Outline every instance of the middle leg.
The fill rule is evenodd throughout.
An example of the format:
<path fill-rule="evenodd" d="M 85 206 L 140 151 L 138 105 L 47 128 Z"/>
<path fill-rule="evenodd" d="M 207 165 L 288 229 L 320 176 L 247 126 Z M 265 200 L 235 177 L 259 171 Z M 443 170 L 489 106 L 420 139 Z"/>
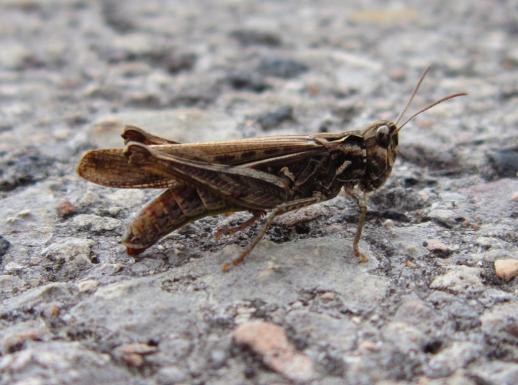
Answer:
<path fill-rule="evenodd" d="M 241 231 L 251 226 L 256 222 L 263 216 L 265 215 L 265 211 L 252 211 L 253 216 L 242 223 L 236 226 L 224 226 L 216 230 L 215 235 L 215 239 L 218 240 L 225 235 L 231 235 L 239 231 Z"/>

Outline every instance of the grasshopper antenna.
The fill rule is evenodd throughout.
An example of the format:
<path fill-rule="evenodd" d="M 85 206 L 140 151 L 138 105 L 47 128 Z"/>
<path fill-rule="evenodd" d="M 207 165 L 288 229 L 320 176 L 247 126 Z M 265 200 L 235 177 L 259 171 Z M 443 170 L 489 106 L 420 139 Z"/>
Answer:
<path fill-rule="evenodd" d="M 413 100 L 417 93 L 424 79 L 427 75 L 430 70 L 430 66 L 428 66 L 425 70 L 420 77 L 418 82 L 415 87 L 409 99 L 404 108 L 398 116 L 396 120 L 395 124 L 397 127 L 401 119 L 408 109 Z"/>
<path fill-rule="evenodd" d="M 421 109 L 415 113 L 409 118 L 400 126 L 396 129 L 398 133 L 404 126 L 415 118 L 422 113 L 443 102 L 460 96 L 464 96 L 468 95 L 468 94 L 464 92 L 459 92 L 461 93 L 457 93 L 446 96 L 436 101 Z"/>

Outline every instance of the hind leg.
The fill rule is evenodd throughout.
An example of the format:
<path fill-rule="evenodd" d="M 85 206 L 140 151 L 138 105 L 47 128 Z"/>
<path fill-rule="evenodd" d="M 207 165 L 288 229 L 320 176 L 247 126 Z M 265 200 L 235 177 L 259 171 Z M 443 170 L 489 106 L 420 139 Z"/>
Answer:
<path fill-rule="evenodd" d="M 120 136 L 124 139 L 124 143 L 127 144 L 132 141 L 137 142 L 148 145 L 155 145 L 174 144 L 178 144 L 180 143 L 167 139 L 163 138 L 153 135 L 138 127 L 129 125 L 126 125 L 123 130 Z"/>
<path fill-rule="evenodd" d="M 309 198 L 305 198 L 282 204 L 273 209 L 268 215 L 264 224 L 252 241 L 242 252 L 239 257 L 234 259 L 230 262 L 223 265 L 222 270 L 225 272 L 229 271 L 232 267 L 238 265 L 243 262 L 246 257 L 250 254 L 257 244 L 264 236 L 272 224 L 276 217 L 285 213 L 305 207 L 321 201 L 320 195 Z"/>

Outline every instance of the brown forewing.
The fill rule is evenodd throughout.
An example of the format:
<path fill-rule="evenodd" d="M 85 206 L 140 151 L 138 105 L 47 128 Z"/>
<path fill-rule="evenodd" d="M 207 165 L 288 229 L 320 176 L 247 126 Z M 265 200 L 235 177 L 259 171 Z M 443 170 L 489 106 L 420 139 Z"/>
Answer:
<path fill-rule="evenodd" d="M 302 157 L 309 150 L 313 151 L 323 148 L 305 136 L 285 136 L 239 140 L 237 141 L 181 144 L 154 145 L 148 146 L 153 150 L 190 160 L 205 162 L 209 164 L 238 165 L 282 157 L 286 155 L 299 153 Z M 94 183 L 109 187 L 130 188 L 163 188 L 175 185 L 175 177 L 153 174 L 149 169 L 142 169 L 129 164 L 122 148 L 91 150 L 82 157 L 77 169 L 78 175 Z"/>

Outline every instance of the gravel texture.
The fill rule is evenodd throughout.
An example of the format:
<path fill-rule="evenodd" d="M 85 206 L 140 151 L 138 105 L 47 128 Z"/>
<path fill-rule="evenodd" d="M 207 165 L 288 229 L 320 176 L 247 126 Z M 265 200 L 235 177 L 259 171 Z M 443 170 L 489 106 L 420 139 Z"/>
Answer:
<path fill-rule="evenodd" d="M 386 2 L 382 1 L 166 1 L 2 0 L 0 12 L 0 384 L 34 385 L 45 384 L 344 384 L 509 385 L 518 383 L 518 313 L 516 263 L 518 259 L 518 26 L 517 1 Z M 79 180 L 74 171 L 80 156 L 87 149 L 122 145 L 119 135 L 122 124 L 131 123 L 178 141 L 197 141 L 360 128 L 375 119 L 395 119 L 425 66 L 433 67 L 411 110 L 451 92 L 468 91 L 470 96 L 443 104 L 404 128 L 400 137 L 400 155 L 390 180 L 373 196 L 361 246 L 371 257 L 367 264 L 357 264 L 351 247 L 357 216 L 355 205 L 344 196 L 281 218 L 245 263 L 226 274 L 219 269 L 250 240 L 258 227 L 216 241 L 212 234 L 220 226 L 246 219 L 246 215 L 206 218 L 175 232 L 138 258 L 128 257 L 119 241 L 130 218 L 156 191 L 107 189 Z"/>

